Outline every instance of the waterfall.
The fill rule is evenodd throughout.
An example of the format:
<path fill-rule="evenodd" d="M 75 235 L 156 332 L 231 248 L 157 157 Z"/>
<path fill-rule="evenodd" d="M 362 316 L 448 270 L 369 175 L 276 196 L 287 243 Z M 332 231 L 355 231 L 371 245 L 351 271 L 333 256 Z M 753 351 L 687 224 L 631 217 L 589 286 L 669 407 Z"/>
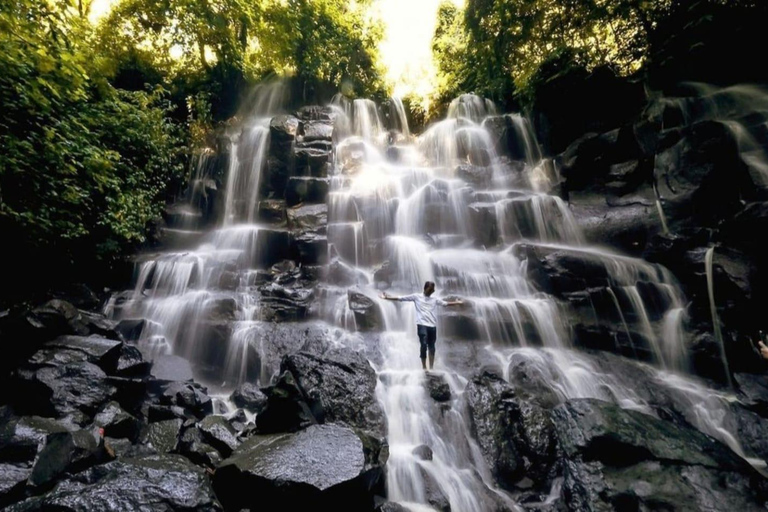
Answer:
<path fill-rule="evenodd" d="M 327 201 L 327 222 L 317 229 L 326 237 L 332 266 L 306 265 L 319 274 L 337 272 L 341 277 L 322 277 L 313 291 L 312 320 L 334 326 L 339 346 L 356 347 L 369 328 L 349 296 L 363 296 L 377 316 L 371 362 L 377 374 L 376 397 L 385 415 L 390 456 L 387 465 L 387 498 L 413 510 L 434 510 L 434 493 L 440 494 L 454 511 L 519 510 L 509 494 L 497 488 L 475 439 L 464 398 L 467 382 L 466 357 L 457 347 L 473 351 L 470 365 L 489 357 L 500 364 L 506 379 L 514 384 L 517 365 L 524 361 L 546 382 L 558 399 L 596 398 L 655 415 L 654 401 L 630 379 L 640 374 L 679 400 L 685 420 L 744 456 L 728 413 L 730 395 L 714 392 L 684 374 L 689 368 L 686 300 L 674 276 L 661 266 L 588 245 L 569 205 L 551 192 L 559 177 L 552 161 L 544 159 L 528 120 L 513 113 L 503 119 L 513 131 L 518 153 L 499 148 L 490 131 L 489 117 L 496 114 L 493 103 L 474 95 L 463 95 L 452 102 L 447 116 L 417 137 L 410 134 L 402 102 L 394 97 L 389 104 L 401 135 L 395 146 L 387 137 L 376 103 L 366 99 L 350 100 L 338 94 L 332 101 L 333 133 L 319 142 L 326 154 L 331 151 Z M 270 181 L 264 176 L 270 149 L 270 118 L 280 91 L 268 89 L 243 124 L 229 133 L 230 152 L 216 220 L 191 249 L 143 255 L 137 263 L 134 290 L 109 302 L 110 315 L 119 320 L 143 321 L 137 345 L 150 357 L 171 352 L 188 358 L 225 390 L 245 381 L 267 384 L 276 368 L 264 355 L 274 347 L 265 346 L 266 300 L 257 284 L 274 262 L 274 254 L 294 254 L 298 237 L 282 225 L 258 223 L 258 202 Z M 420 292 L 425 281 L 435 281 L 439 298 L 461 297 L 463 306 L 439 311 L 436 367 L 426 374 L 420 365 L 413 307 L 379 298 L 381 290 L 396 295 Z M 639 373 L 623 375 L 595 355 L 577 350 L 586 345 L 579 328 L 586 324 L 607 331 L 618 352 L 645 362 L 623 362 Z M 724 350 L 713 298 L 712 249 L 707 252 L 707 279 L 716 337 Z M 206 190 L 207 163 L 201 158 L 191 178 L 190 190 Z M 429 394 L 435 379 L 450 388 L 450 399 L 439 404 Z M 557 479 L 542 503 L 551 505 L 564 482 Z M 657 191 L 657 206 L 664 230 L 668 232 Z M 419 456 L 425 444 L 433 457 Z M 305 207 L 297 201 L 290 214 Z"/>
<path fill-rule="evenodd" d="M 719 317 L 717 312 L 714 294 L 714 280 L 713 269 L 714 245 L 705 252 L 705 261 L 707 285 L 711 316 L 712 318 L 714 335 L 719 347 L 724 371 L 730 388 L 732 386 L 731 376 L 725 350 L 724 342 L 720 325 Z"/>
<path fill-rule="evenodd" d="M 184 252 L 174 251 L 145 255 L 138 264 L 134 290 L 120 308 L 110 307 L 110 315 L 117 320 L 136 322 L 142 327 L 136 343 L 149 359 L 170 352 L 188 358 L 196 367 L 213 368 L 215 384 L 231 387 L 243 381 L 269 377 L 260 365 L 259 304 L 257 291 L 252 283 L 252 272 L 265 266 L 276 243 L 282 238 L 279 231 L 256 224 L 262 173 L 266 165 L 271 115 L 277 112 L 285 94 L 284 85 L 276 82 L 256 88 L 245 103 L 246 119 L 241 125 L 228 129 L 229 146 L 220 216 L 216 229 L 200 234 L 196 246 Z M 202 151 L 195 172 L 190 174 L 189 207 L 205 206 L 205 214 L 215 214 L 204 196 L 207 189 L 216 190 L 216 184 L 208 167 L 208 151 Z"/>
<path fill-rule="evenodd" d="M 428 505 L 426 487 L 438 487 L 454 510 L 488 510 L 492 499 L 509 499 L 484 476 L 488 471 L 471 438 L 467 416 L 457 399 L 452 400 L 448 415 L 435 416 L 420 363 L 412 308 L 375 298 L 382 287 L 397 295 L 419 291 L 425 281 L 435 281 L 438 296 L 460 295 L 466 304 L 462 310 L 444 311 L 439 320 L 436 375 L 451 382 L 452 395 L 461 396 L 466 381 L 456 379 L 441 344 L 444 339 L 479 340 L 492 353 L 554 354 L 563 359 L 574 350 L 574 336 L 568 306 L 538 289 L 528 276 L 528 261 L 514 250 L 522 244 L 565 253 L 602 273 L 612 310 L 633 347 L 646 346 L 654 363 L 667 370 L 682 371 L 687 367 L 682 293 L 670 273 L 660 266 L 588 246 L 567 204 L 547 191 L 558 179 L 551 163 L 543 159 L 529 123 L 521 115 L 508 116 L 522 157 L 513 171 L 498 155 L 484 118 L 496 112 L 490 103 L 474 95 L 464 95 L 452 102 L 447 118 L 432 125 L 412 144 L 416 157 L 411 163 L 382 158 L 384 142 L 373 137 L 374 111 L 368 102 L 336 100 L 353 118 L 351 134 L 337 142 L 334 175 L 328 201 L 328 232 L 340 263 L 370 278 L 356 282 L 356 290 L 375 301 L 386 326 L 380 346 L 381 360 L 375 365 L 379 378 L 377 396 L 387 417 L 390 458 L 388 465 L 388 498 L 415 510 Z M 563 397 L 599 395 L 599 388 L 585 363 L 582 370 L 569 371 L 572 387 Z M 333 292 L 339 303 L 327 310 L 325 318 L 341 328 L 357 328 L 342 294 Z M 434 455 L 431 461 L 422 460 L 412 452 L 423 443 L 430 447 Z M 627 389 L 621 403 L 643 406 Z M 462 168 L 467 167 L 480 178 L 465 180 Z"/>

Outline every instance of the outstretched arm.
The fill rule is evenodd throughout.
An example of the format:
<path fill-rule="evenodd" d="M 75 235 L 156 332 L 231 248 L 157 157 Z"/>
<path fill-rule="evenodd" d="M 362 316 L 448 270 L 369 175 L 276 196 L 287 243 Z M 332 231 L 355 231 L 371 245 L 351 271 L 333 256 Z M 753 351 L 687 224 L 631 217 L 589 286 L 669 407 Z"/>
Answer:
<path fill-rule="evenodd" d="M 397 297 L 389 295 L 385 292 L 383 292 L 380 294 L 380 298 L 388 300 L 396 301 L 400 301 L 400 297 Z"/>
<path fill-rule="evenodd" d="M 451 301 L 445 301 L 445 305 L 448 306 L 453 306 L 462 305 L 463 303 L 463 301 L 459 299 Z"/>

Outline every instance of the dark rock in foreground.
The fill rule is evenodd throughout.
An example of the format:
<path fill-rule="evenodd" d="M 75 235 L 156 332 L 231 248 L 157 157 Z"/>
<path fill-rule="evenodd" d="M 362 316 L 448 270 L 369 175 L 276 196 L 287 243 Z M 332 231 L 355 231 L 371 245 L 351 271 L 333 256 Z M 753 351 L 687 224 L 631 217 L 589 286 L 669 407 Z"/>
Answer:
<path fill-rule="evenodd" d="M 361 353 L 347 350 L 332 350 L 322 356 L 304 353 L 286 356 L 281 369 L 289 371 L 294 375 L 314 416 L 320 422 L 343 422 L 351 426 L 363 429 L 377 435 L 384 435 L 384 418 L 375 396 L 376 376 L 372 367 Z"/>
<path fill-rule="evenodd" d="M 140 510 L 165 511 L 193 511 L 204 512 L 221 510 L 205 471 L 193 465 L 185 458 L 177 455 L 153 455 L 130 459 L 125 459 L 94 467 L 59 483 L 49 494 L 41 497 L 28 499 L 9 508 L 9 512 L 26 512 L 51 510 L 71 512 L 87 512 Z"/>
<path fill-rule="evenodd" d="M 362 511 L 373 509 L 373 496 L 380 482 L 387 452 L 367 450 L 363 441 L 352 429 L 330 424 L 312 426 L 298 433 L 257 436 L 250 438 L 217 468 L 214 481 L 216 491 L 226 509 L 239 510 L 244 508 L 259 509 L 264 503 L 279 503 L 281 508 L 297 510 L 300 506 L 315 509 L 325 507 L 334 510 Z"/>
<path fill-rule="evenodd" d="M 764 507 L 768 494 L 768 482 L 743 460 L 721 443 L 691 428 L 683 428 L 634 411 L 623 410 L 613 404 L 591 399 L 570 400 L 552 410 L 552 419 L 563 456 L 564 479 L 563 495 L 570 510 L 752 510 Z"/>

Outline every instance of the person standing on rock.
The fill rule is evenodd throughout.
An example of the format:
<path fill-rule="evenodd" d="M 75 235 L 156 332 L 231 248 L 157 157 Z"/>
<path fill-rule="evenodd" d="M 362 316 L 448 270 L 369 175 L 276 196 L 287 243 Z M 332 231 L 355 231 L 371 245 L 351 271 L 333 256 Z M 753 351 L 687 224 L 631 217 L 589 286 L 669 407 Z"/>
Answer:
<path fill-rule="evenodd" d="M 413 302 L 416 308 L 417 324 L 417 332 L 420 342 L 420 356 L 423 369 L 425 370 L 434 368 L 435 347 L 436 337 L 436 317 L 435 313 L 437 306 L 452 306 L 464 304 L 461 300 L 450 301 L 446 301 L 432 296 L 435 291 L 435 282 L 427 281 L 424 286 L 423 294 L 413 294 L 400 297 L 389 296 L 386 292 L 381 293 L 381 298 L 388 300 L 406 302 Z M 427 351 L 429 354 L 429 367 L 427 367 Z"/>

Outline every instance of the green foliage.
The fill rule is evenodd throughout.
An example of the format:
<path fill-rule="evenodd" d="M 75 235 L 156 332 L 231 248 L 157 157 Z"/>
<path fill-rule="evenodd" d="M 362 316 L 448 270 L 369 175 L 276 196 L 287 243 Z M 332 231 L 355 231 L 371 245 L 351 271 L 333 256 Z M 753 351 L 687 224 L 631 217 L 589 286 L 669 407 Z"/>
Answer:
<path fill-rule="evenodd" d="M 765 19 L 765 4 L 751 0 L 699 0 L 692 2 L 681 0 L 468 0 L 462 14 L 450 3 L 443 4 L 433 40 L 433 51 L 439 72 L 438 97 L 442 102 L 463 92 L 474 92 L 508 104 L 513 94 L 527 103 L 534 94 L 537 76 L 556 76 L 551 63 L 564 62 L 562 56 L 567 55 L 568 65 L 580 67 L 588 71 L 602 66 L 611 69 L 617 76 L 627 76 L 664 64 L 653 59 L 675 60 L 677 69 L 685 69 L 692 79 L 709 76 L 704 65 L 694 71 L 686 61 L 690 54 L 705 54 L 697 50 L 703 45 L 713 49 L 705 55 L 718 59 L 718 66 L 729 67 L 728 58 L 715 50 L 719 47 L 731 47 L 730 40 L 747 41 L 739 28 L 750 25 L 749 18 Z M 714 24 L 715 18 L 734 22 Z M 736 34 L 719 33 L 736 30 Z M 698 31 L 696 27 L 711 27 Z M 692 36 L 678 37 L 681 33 Z M 548 68 L 539 72 L 541 66 Z"/>
<path fill-rule="evenodd" d="M 169 84 L 179 98 L 203 91 L 209 94 L 216 119 L 223 119 L 233 114 L 240 90 L 248 83 L 254 83 L 268 76 L 296 76 L 306 84 L 327 83 L 350 90 L 357 95 L 374 95 L 385 90 L 376 47 L 384 34 L 381 26 L 366 15 L 371 0 L 353 3 L 343 0 L 230 0 L 203 1 L 199 0 L 122 0 L 99 27 L 100 40 L 111 58 L 114 74 L 119 77 L 133 76 L 128 82 L 161 77 L 162 83 Z"/>
<path fill-rule="evenodd" d="M 118 91 L 101 78 L 100 58 L 93 53 L 87 24 L 74 5 L 22 0 L 4 0 L 0 17 L 0 97 L 4 110 L 0 125 L 0 221 L 22 255 L 26 251 L 37 252 L 55 247 L 58 252 L 49 255 L 51 259 L 108 259 L 127 246 L 144 239 L 148 221 L 159 214 L 169 184 L 183 173 L 182 140 L 178 129 L 168 121 L 160 90 L 153 93 Z"/>

